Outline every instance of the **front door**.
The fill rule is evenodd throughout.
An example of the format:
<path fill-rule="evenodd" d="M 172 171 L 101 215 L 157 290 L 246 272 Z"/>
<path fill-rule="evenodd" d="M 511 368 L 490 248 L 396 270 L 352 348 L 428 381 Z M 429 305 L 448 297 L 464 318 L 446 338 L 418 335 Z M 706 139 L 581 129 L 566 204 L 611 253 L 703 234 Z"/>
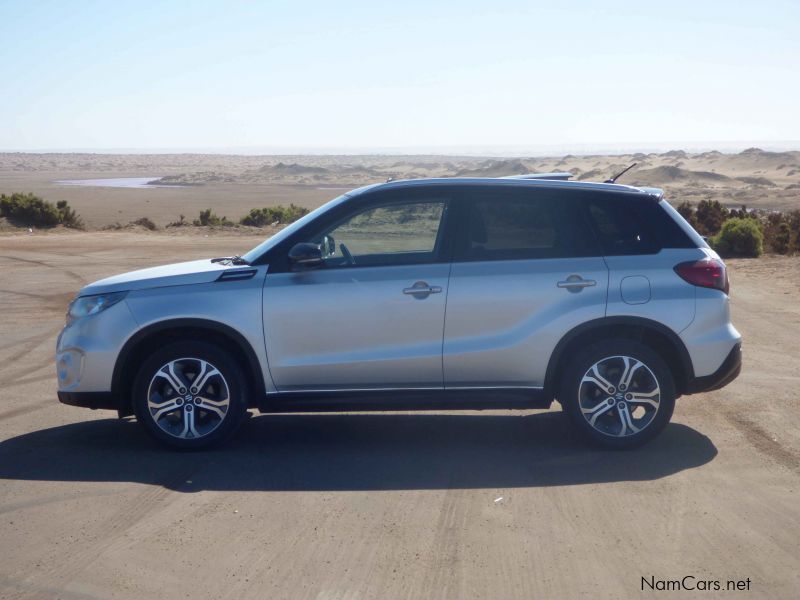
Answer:
<path fill-rule="evenodd" d="M 449 200 L 440 194 L 406 190 L 359 201 L 352 209 L 295 242 L 314 242 L 323 248 L 324 266 L 312 270 L 275 272 L 268 270 L 263 297 L 264 330 L 270 371 L 278 391 L 369 390 L 417 388 L 442 389 L 442 341 L 449 272 L 449 252 L 442 241 Z"/>

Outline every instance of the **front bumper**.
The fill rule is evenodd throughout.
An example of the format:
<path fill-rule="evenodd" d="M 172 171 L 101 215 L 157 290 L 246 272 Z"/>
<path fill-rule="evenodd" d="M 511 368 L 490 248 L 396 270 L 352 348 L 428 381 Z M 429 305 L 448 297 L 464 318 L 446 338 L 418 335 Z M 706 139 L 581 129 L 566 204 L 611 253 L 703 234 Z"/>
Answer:
<path fill-rule="evenodd" d="M 116 395 L 110 392 L 69 392 L 57 391 L 59 401 L 64 404 L 94 409 L 118 409 L 119 404 Z"/>
<path fill-rule="evenodd" d="M 94 393 L 109 392 L 112 388 L 112 376 L 120 350 L 131 334 L 137 330 L 137 324 L 131 314 L 126 301 L 124 300 L 97 314 L 79 318 L 66 325 L 59 335 L 56 350 L 56 367 L 59 391 L 69 393 Z"/>
<path fill-rule="evenodd" d="M 706 392 L 719 389 L 729 384 L 740 374 L 742 363 L 741 342 L 738 342 L 732 349 L 717 371 L 708 376 L 696 377 L 691 379 L 688 383 L 686 393 L 691 394 Z"/>

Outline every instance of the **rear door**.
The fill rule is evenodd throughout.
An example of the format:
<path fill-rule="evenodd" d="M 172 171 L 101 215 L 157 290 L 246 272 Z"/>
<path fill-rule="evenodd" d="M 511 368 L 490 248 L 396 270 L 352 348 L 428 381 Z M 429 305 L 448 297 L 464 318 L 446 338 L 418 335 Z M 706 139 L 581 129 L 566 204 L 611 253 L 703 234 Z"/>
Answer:
<path fill-rule="evenodd" d="M 583 212 L 580 197 L 569 192 L 506 186 L 486 186 L 470 191 L 460 207 L 461 233 L 456 240 L 448 297 L 443 350 L 444 379 L 446 388 L 513 387 L 542 388 L 549 358 L 555 346 L 565 333 L 580 323 L 605 316 L 608 279 L 608 270 Z"/>

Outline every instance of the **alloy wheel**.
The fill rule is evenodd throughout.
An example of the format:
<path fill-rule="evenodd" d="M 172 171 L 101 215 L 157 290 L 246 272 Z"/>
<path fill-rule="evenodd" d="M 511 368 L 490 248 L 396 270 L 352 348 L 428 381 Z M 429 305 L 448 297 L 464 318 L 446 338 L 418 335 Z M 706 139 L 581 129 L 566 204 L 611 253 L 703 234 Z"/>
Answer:
<path fill-rule="evenodd" d="M 210 362 L 197 358 L 179 358 L 164 364 L 151 378 L 147 392 L 147 407 L 150 416 L 160 429 L 169 435 L 181 439 L 195 439 L 204 437 L 218 428 L 227 416 L 231 398 L 228 384 L 221 372 Z"/>
<path fill-rule="evenodd" d="M 637 434 L 650 425 L 658 412 L 661 400 L 661 388 L 653 371 L 643 361 L 627 356 L 610 356 L 595 362 L 585 373 L 580 382 L 578 392 L 579 404 L 582 415 L 592 428 L 605 435 L 616 437 L 627 437 Z"/>

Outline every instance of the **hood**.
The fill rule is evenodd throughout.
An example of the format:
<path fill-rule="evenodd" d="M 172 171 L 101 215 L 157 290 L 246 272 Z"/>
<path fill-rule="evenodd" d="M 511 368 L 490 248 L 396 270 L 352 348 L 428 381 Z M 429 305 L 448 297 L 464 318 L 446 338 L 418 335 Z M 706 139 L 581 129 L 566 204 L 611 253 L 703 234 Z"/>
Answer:
<path fill-rule="evenodd" d="M 80 292 L 80 296 L 121 291 L 127 291 L 170 286 L 204 283 L 215 281 L 224 270 L 250 268 L 245 266 L 219 263 L 212 263 L 210 258 L 149 268 L 129 272 L 99 280 L 84 287 Z"/>

